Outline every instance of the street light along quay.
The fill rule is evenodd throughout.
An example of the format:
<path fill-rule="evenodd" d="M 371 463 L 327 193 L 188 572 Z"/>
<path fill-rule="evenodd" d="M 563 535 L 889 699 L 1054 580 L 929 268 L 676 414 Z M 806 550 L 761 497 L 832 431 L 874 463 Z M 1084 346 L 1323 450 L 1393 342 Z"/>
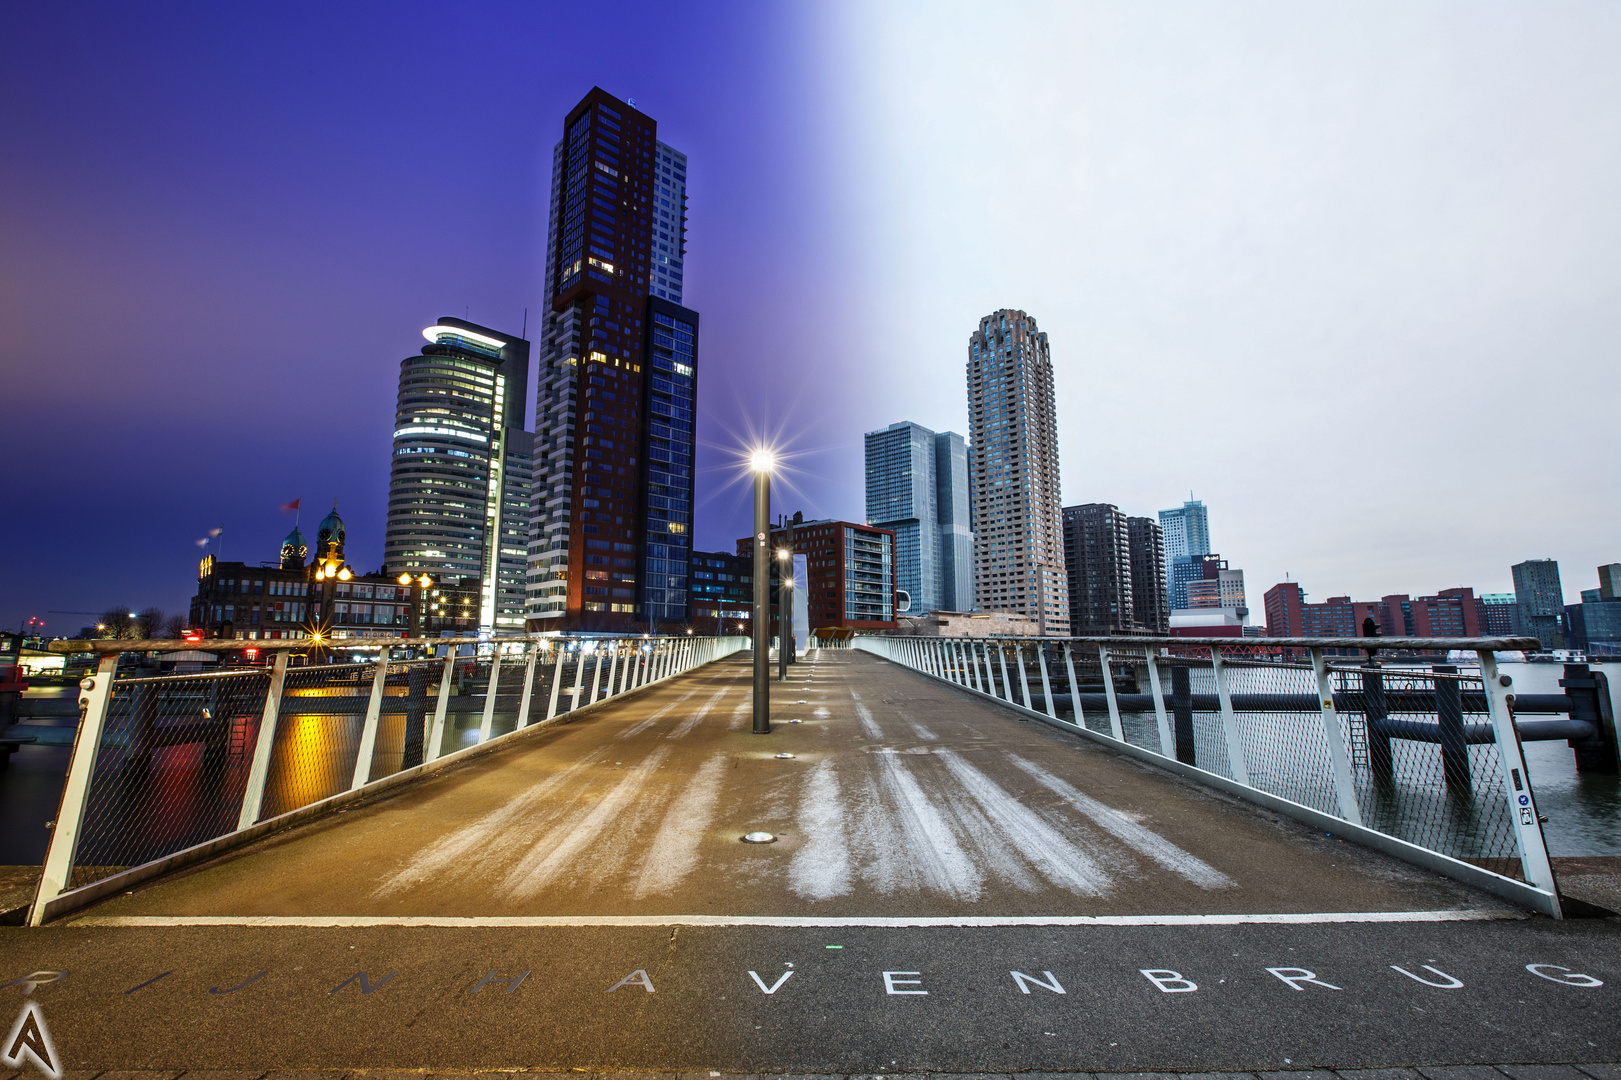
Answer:
<path fill-rule="evenodd" d="M 753 587 L 754 595 L 753 646 L 753 734 L 768 734 L 771 730 L 769 715 L 769 683 L 770 597 L 769 590 L 770 560 L 769 543 L 770 479 L 775 457 L 769 450 L 760 449 L 751 454 L 751 463 L 754 474 L 754 504 Z"/>

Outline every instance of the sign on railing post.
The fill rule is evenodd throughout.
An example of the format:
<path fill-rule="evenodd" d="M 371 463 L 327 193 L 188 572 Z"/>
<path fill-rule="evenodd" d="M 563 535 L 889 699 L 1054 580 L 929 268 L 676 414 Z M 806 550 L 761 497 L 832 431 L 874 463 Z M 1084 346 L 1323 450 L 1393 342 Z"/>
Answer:
<path fill-rule="evenodd" d="M 1501 761 L 1506 796 L 1526 881 L 1551 895 L 1555 918 L 1561 917 L 1557 886 L 1547 850 L 1540 817 L 1520 743 L 1506 699 L 1506 677 L 1500 676 L 1494 653 L 1477 650 L 1487 705 Z"/>
<path fill-rule="evenodd" d="M 81 718 L 76 732 L 68 769 L 34 904 L 30 912 L 29 926 L 42 925 L 46 904 L 67 888 L 82 828 L 85 811 L 114 687 L 119 653 L 108 653 L 102 657 L 88 687 L 81 683 L 80 700 Z"/>
<path fill-rule="evenodd" d="M 1151 693 L 1154 703 L 1162 754 L 1167 758 L 1176 759 L 1174 738 L 1165 705 L 1159 670 L 1160 646 L 1146 646 L 1145 655 L 1150 681 Z"/>
<path fill-rule="evenodd" d="M 1125 741 L 1122 721 L 1117 700 L 1110 660 L 1110 654 L 1107 647 L 1101 643 L 1097 646 L 1110 719 L 1111 733 L 1113 737 L 1121 741 Z"/>
<path fill-rule="evenodd" d="M 246 828 L 257 822 L 260 815 L 273 745 L 279 725 L 279 715 L 288 664 L 288 654 L 278 650 L 272 663 L 269 683 L 258 729 L 254 753 L 239 812 L 238 829 Z"/>
<path fill-rule="evenodd" d="M 360 742 L 352 775 L 351 789 L 360 787 L 369 781 L 370 777 L 382 702 L 389 666 L 389 649 L 385 647 L 379 650 L 379 656 L 375 665 L 374 678 L 363 723 Z"/>
<path fill-rule="evenodd" d="M 1230 771 L 1234 780 L 1246 786 L 1251 786 L 1239 728 L 1237 723 L 1225 677 L 1225 670 L 1219 646 L 1211 646 L 1212 669 L 1217 693 Z"/>
<path fill-rule="evenodd" d="M 1309 653 L 1317 682 L 1321 712 L 1340 813 L 1343 818 L 1354 824 L 1362 824 L 1351 765 L 1333 695 L 1332 679 L 1322 648 L 1312 648 Z"/>

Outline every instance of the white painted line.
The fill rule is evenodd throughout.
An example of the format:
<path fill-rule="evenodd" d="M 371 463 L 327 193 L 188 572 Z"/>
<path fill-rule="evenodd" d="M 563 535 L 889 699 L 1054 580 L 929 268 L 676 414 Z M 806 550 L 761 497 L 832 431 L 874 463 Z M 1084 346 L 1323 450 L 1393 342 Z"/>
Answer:
<path fill-rule="evenodd" d="M 953 916 L 871 917 L 654 915 L 644 916 L 486 916 L 482 917 L 402 916 L 87 916 L 71 920 L 70 925 L 93 927 L 170 927 L 193 926 L 321 927 L 418 926 L 481 928 L 527 927 L 750 926 L 781 927 L 960 927 L 967 928 L 1037 926 L 1187 926 L 1255 924 L 1404 923 L 1525 919 L 1529 914 L 1511 909 L 1464 909 L 1427 911 L 1100 916 Z"/>

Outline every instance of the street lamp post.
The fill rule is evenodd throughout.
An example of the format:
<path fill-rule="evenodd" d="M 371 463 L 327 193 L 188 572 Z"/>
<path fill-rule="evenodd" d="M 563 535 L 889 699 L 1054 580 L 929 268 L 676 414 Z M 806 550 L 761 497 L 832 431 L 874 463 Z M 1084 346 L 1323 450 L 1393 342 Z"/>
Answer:
<path fill-rule="evenodd" d="M 778 550 L 779 568 L 779 681 L 786 681 L 789 658 L 793 640 L 792 619 L 792 550 L 786 546 Z"/>
<path fill-rule="evenodd" d="M 770 600 L 769 587 L 770 559 L 769 544 L 770 476 L 774 460 L 769 451 L 760 450 L 753 454 L 754 488 L 753 603 L 753 734 L 768 734 L 771 730 L 769 715 L 769 660 Z"/>

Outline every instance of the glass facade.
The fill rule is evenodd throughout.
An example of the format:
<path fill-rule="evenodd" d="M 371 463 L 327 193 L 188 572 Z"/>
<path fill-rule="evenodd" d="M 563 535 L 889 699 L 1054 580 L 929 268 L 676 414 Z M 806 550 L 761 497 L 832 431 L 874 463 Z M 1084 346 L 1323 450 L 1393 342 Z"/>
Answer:
<path fill-rule="evenodd" d="M 479 627 L 514 631 L 524 626 L 533 436 L 521 427 L 530 355 L 529 341 L 460 320 L 445 318 L 423 332 L 430 342 L 419 355 L 401 362 L 384 549 L 384 573 L 412 572 L 479 583 Z"/>
<path fill-rule="evenodd" d="M 688 583 L 692 533 L 694 425 L 698 321 L 696 313 L 655 298 L 649 301 L 650 341 L 646 370 L 646 482 L 643 530 L 642 600 L 645 619 L 653 620 L 686 620 L 688 613 Z"/>

